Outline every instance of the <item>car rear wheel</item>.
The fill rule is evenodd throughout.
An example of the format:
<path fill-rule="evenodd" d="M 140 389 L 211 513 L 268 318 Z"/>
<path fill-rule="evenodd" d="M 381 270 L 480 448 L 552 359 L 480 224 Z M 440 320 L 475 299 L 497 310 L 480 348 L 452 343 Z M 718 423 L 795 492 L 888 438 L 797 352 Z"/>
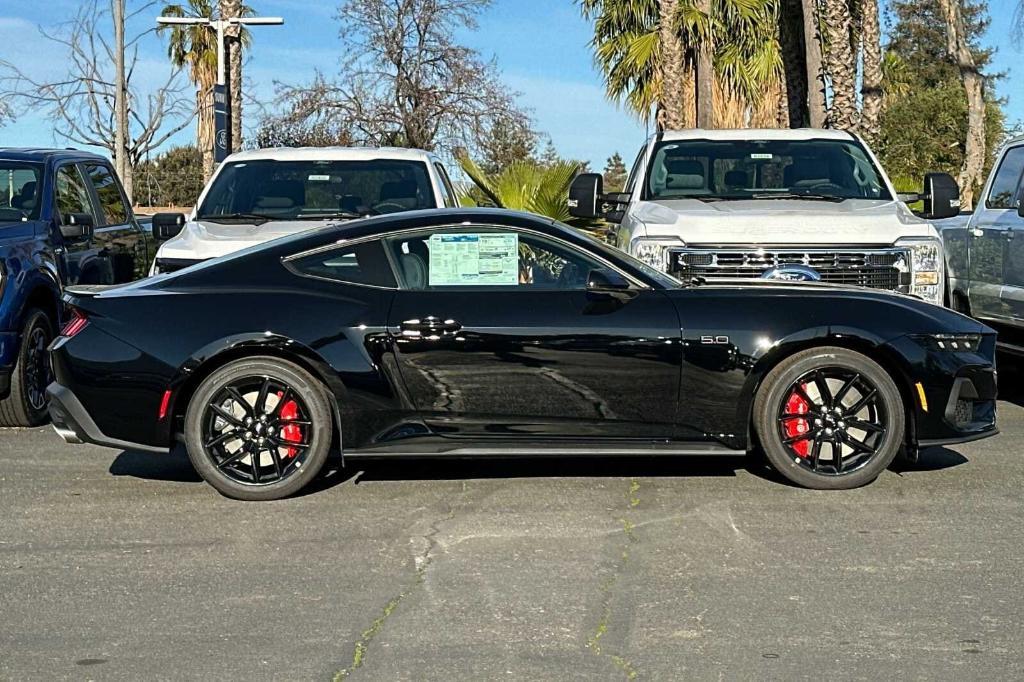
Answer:
<path fill-rule="evenodd" d="M 52 380 L 52 368 L 47 347 L 54 338 L 53 323 L 45 312 L 34 308 L 28 312 L 23 323 L 17 360 L 12 373 L 9 397 L 0 402 L 0 426 L 36 426 L 46 421 L 48 402 L 45 389 Z"/>
<path fill-rule="evenodd" d="M 873 481 L 892 462 L 903 442 L 905 423 L 904 405 L 898 389 L 886 370 L 865 355 L 839 347 L 820 347 L 798 353 L 780 363 L 766 377 L 755 399 L 754 425 L 768 461 L 783 476 L 801 486 L 817 489 L 844 489 L 857 487 Z"/>
<path fill-rule="evenodd" d="M 223 495 L 240 500 L 275 500 L 294 494 L 318 475 L 328 457 L 333 435 L 333 420 L 324 387 L 301 367 L 279 359 L 262 357 L 236 361 L 217 370 L 204 380 L 191 399 L 186 413 L 185 438 L 189 457 L 199 474 Z"/>

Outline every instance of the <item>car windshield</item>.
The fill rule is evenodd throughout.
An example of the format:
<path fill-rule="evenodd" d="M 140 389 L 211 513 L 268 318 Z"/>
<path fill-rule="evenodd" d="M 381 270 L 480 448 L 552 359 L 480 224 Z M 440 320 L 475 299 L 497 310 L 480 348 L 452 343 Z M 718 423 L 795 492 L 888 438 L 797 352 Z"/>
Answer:
<path fill-rule="evenodd" d="M 0 221 L 19 221 L 38 218 L 40 210 L 39 194 L 42 171 L 42 164 L 7 161 L 0 160 Z"/>
<path fill-rule="evenodd" d="M 254 220 L 307 220 L 352 218 L 436 207 L 434 196 L 426 165 L 420 162 L 399 160 L 329 161 L 306 160 L 296 161 L 255 160 L 230 163 L 218 173 L 197 212 L 198 219 L 250 222 Z"/>
<path fill-rule="evenodd" d="M 826 201 L 842 201 L 848 199 L 868 199 L 891 200 L 891 195 L 879 171 L 862 145 L 857 142 L 834 139 L 713 141 L 701 140 L 663 141 L 655 146 L 647 180 L 646 199 L 695 199 L 703 201 L 758 199 L 804 199 Z"/>

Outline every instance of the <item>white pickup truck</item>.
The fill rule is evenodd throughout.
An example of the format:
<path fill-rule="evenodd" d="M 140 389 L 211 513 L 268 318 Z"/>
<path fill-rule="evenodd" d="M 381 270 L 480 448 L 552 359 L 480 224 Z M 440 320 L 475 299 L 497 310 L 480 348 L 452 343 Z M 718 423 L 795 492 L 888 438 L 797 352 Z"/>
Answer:
<path fill-rule="evenodd" d="M 161 243 L 149 274 L 170 272 L 269 240 L 325 224 L 385 213 L 459 205 L 453 186 L 443 163 L 431 153 L 416 149 L 327 147 L 323 148 L 280 148 L 245 151 L 228 156 L 211 178 L 190 215 L 158 212 L 152 219 L 153 236 Z"/>
<path fill-rule="evenodd" d="M 952 307 L 981 320 L 999 330 L 999 347 L 1020 354 L 1024 353 L 1024 200 L 1024 135 L 1008 141 L 1000 151 L 974 212 L 936 223 L 944 240 L 951 279 Z"/>
<path fill-rule="evenodd" d="M 575 217 L 602 217 L 616 224 L 613 243 L 643 261 L 686 281 L 748 281 L 754 278 L 819 281 L 901 291 L 941 305 L 947 296 L 942 241 L 929 221 L 958 214 L 959 194 L 955 181 L 948 174 L 928 173 L 921 195 L 899 195 L 862 139 L 847 132 L 815 129 L 787 130 L 742 129 L 663 132 L 650 137 L 638 154 L 623 193 L 604 194 L 600 174 L 579 175 L 570 190 L 570 210 Z M 914 215 L 905 202 L 921 199 L 926 206 L 922 216 Z"/>

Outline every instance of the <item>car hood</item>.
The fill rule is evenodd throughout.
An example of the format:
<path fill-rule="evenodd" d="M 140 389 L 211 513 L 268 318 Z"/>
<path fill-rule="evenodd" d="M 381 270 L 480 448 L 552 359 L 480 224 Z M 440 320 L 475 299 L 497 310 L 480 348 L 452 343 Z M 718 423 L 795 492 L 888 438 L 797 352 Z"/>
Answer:
<path fill-rule="evenodd" d="M 259 225 L 239 223 L 225 223 L 197 220 L 192 220 L 187 222 L 180 234 L 161 245 L 157 254 L 158 258 L 202 260 L 221 256 L 268 241 L 341 221 L 297 220 L 269 221 Z"/>
<path fill-rule="evenodd" d="M 640 202 L 631 208 L 631 216 L 643 222 L 642 230 L 650 237 L 666 236 L 681 237 L 687 244 L 700 245 L 745 244 L 772 245 L 843 244 L 888 245 L 903 237 L 937 237 L 936 231 L 928 222 L 916 217 L 902 202 L 852 199 L 838 202 L 799 200 L 752 200 L 704 202 L 694 199 Z"/>

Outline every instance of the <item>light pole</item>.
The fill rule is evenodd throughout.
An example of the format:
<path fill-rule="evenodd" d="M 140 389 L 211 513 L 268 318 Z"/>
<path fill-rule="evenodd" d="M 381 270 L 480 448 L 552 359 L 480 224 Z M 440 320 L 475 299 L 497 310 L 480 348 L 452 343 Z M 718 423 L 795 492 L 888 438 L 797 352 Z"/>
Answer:
<path fill-rule="evenodd" d="M 214 163 L 218 163 L 226 157 L 231 145 L 229 137 L 230 98 L 226 90 L 226 29 L 234 25 L 281 25 L 285 20 L 281 17 L 235 17 L 227 19 L 215 19 L 211 17 L 183 17 L 161 16 L 156 18 L 156 22 L 161 25 L 204 25 L 216 31 L 217 57 L 217 71 L 214 89 L 214 104 L 215 134 L 213 140 Z"/>

